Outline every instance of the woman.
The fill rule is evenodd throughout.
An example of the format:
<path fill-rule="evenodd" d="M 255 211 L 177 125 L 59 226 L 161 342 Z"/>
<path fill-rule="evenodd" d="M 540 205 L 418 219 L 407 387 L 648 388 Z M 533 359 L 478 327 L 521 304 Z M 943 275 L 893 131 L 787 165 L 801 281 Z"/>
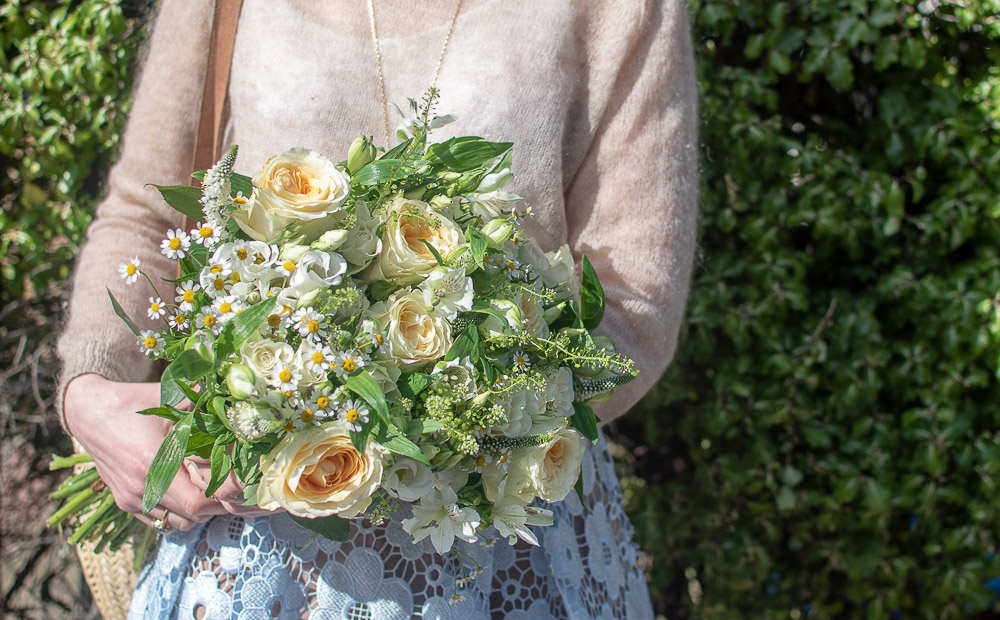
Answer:
<path fill-rule="evenodd" d="M 576 255 L 588 254 L 606 288 L 607 310 L 602 328 L 643 373 L 597 412 L 605 424 L 624 412 L 653 384 L 673 354 L 687 292 L 694 246 L 696 179 L 696 107 L 692 57 L 683 2 L 675 0 L 505 2 L 501 0 L 466 0 L 454 22 L 455 4 L 379 0 L 374 4 L 388 101 L 420 96 L 430 85 L 446 33 L 454 27 L 439 74 L 440 109 L 455 113 L 459 121 L 432 133 L 436 142 L 458 134 L 514 141 L 515 189 L 536 212 L 525 226 L 547 251 L 568 242 Z M 584 461 L 585 502 L 572 495 L 555 509 L 555 525 L 537 530 L 542 546 L 461 546 L 467 566 L 483 567 L 479 577 L 457 590 L 455 564 L 434 554 L 427 541 L 413 545 L 394 519 L 385 527 L 356 521 L 349 543 L 314 541 L 285 516 L 239 506 L 237 483 L 229 482 L 211 499 L 204 498 L 204 464 L 189 461 L 161 502 L 144 520 L 164 519 L 172 529 L 141 578 L 130 616 L 138 618 L 204 617 L 375 618 L 438 617 L 644 617 L 652 614 L 617 484 L 603 439 Z M 181 222 L 145 183 L 184 184 L 189 176 L 210 31 L 211 1 L 164 0 L 124 140 L 124 149 L 79 260 L 67 327 L 59 342 L 66 428 L 91 454 L 122 508 L 137 514 L 146 470 L 167 428 L 162 420 L 133 413 L 158 403 L 156 377 L 126 328 L 112 315 L 103 287 L 109 286 L 133 318 L 144 315 L 145 298 L 120 284 L 118 264 L 138 255 L 144 271 L 172 278 L 173 263 L 158 252 L 159 239 Z M 250 175 L 270 156 L 294 144 L 340 158 L 359 130 L 378 135 L 383 116 L 367 6 L 358 1 L 246 0 L 240 17 L 233 58 L 224 146 L 240 144 L 237 172 Z"/>

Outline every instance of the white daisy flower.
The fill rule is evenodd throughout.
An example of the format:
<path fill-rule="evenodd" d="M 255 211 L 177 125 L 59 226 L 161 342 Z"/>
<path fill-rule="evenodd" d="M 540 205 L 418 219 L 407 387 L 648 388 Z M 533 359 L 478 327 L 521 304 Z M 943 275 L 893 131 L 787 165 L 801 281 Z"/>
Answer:
<path fill-rule="evenodd" d="M 388 342 L 384 331 L 380 331 L 378 325 L 373 321 L 367 319 L 362 321 L 361 330 L 356 341 L 361 352 L 368 355 L 379 353 L 383 354 L 388 352 Z"/>
<path fill-rule="evenodd" d="M 229 295 L 233 285 L 233 282 L 228 273 L 224 275 L 211 273 L 209 265 L 202 270 L 199 279 L 201 287 L 211 298 L 215 299 Z"/>
<path fill-rule="evenodd" d="M 319 426 L 321 421 L 321 420 L 313 410 L 307 407 L 307 408 L 301 410 L 292 420 L 293 427 L 296 429 L 301 429 L 310 426 Z"/>
<path fill-rule="evenodd" d="M 195 327 L 199 329 L 208 329 L 217 335 L 222 330 L 223 324 L 215 309 L 209 306 L 201 309 L 196 318 L 195 323 Z"/>
<path fill-rule="evenodd" d="M 149 357 L 157 356 L 163 353 L 165 344 L 165 339 L 157 332 L 153 330 L 144 330 L 139 335 L 137 339 L 137 343 L 142 351 Z"/>
<path fill-rule="evenodd" d="M 327 386 L 315 393 L 313 398 L 310 402 L 317 416 L 326 417 L 330 415 L 336 408 L 336 396 L 334 395 L 331 387 Z"/>
<path fill-rule="evenodd" d="M 190 248 L 191 242 L 191 237 L 181 229 L 177 229 L 172 229 L 167 231 L 166 238 L 161 243 L 161 250 L 164 255 L 171 259 L 181 259 L 186 256 Z"/>
<path fill-rule="evenodd" d="M 120 277 L 125 280 L 128 285 L 134 284 L 137 280 L 140 274 L 139 265 L 140 267 L 140 261 L 137 256 L 127 263 L 120 264 L 119 269 Z"/>
<path fill-rule="evenodd" d="M 363 424 L 369 422 L 369 411 L 363 402 L 359 400 L 348 399 L 340 408 L 338 412 L 340 420 L 347 423 L 350 429 L 355 432 L 361 432 Z"/>
<path fill-rule="evenodd" d="M 168 322 L 171 327 L 177 330 L 182 331 L 186 330 L 189 326 L 188 318 L 185 314 L 179 313 L 169 317 Z"/>
<path fill-rule="evenodd" d="M 339 378 L 343 380 L 357 369 L 365 366 L 368 360 L 366 356 L 359 351 L 348 351 L 337 354 L 336 361 L 331 367 Z"/>
<path fill-rule="evenodd" d="M 289 277 L 293 275 L 297 267 L 296 263 L 290 260 L 286 260 L 282 261 L 278 261 L 276 264 L 277 271 L 283 275 Z"/>
<path fill-rule="evenodd" d="M 201 287 L 192 280 L 189 280 L 176 287 L 176 294 L 175 301 L 179 303 L 180 310 L 184 312 L 191 312 L 194 308 L 195 294 Z"/>
<path fill-rule="evenodd" d="M 509 276 L 513 279 L 519 279 L 525 276 L 525 271 L 520 262 L 512 258 L 508 258 L 503 264 L 504 268 L 506 269 Z"/>
<path fill-rule="evenodd" d="M 308 347 L 304 352 L 305 365 L 308 370 L 317 373 L 323 373 L 327 372 L 335 361 L 334 353 L 329 346 L 322 346 L 314 344 Z"/>
<path fill-rule="evenodd" d="M 195 243 L 200 244 L 207 248 L 211 248 L 219 241 L 220 227 L 212 222 L 209 221 L 197 223 L 195 228 L 190 231 L 190 235 L 193 239 Z"/>
<path fill-rule="evenodd" d="M 520 349 L 515 349 L 512 362 L 514 372 L 526 372 L 531 365 L 530 359 L 524 351 Z"/>
<path fill-rule="evenodd" d="M 161 298 L 157 297 L 150 297 L 149 300 L 150 304 L 147 310 L 147 315 L 149 318 L 154 320 L 165 316 L 166 312 L 165 306 Z"/>
<path fill-rule="evenodd" d="M 286 393 L 286 397 L 288 397 L 287 392 L 293 392 L 301 379 L 301 373 L 291 365 L 287 366 L 278 366 L 274 367 L 269 378 L 272 386 L 279 390 Z"/>
<path fill-rule="evenodd" d="M 292 318 L 292 323 L 302 337 L 313 339 L 318 339 L 328 337 L 328 332 L 325 317 L 317 312 L 312 308 L 301 308 L 295 312 Z"/>
<path fill-rule="evenodd" d="M 230 295 L 216 298 L 213 302 L 212 306 L 215 310 L 220 320 L 223 324 L 229 321 L 239 312 L 243 309 L 243 303 L 234 296 Z"/>

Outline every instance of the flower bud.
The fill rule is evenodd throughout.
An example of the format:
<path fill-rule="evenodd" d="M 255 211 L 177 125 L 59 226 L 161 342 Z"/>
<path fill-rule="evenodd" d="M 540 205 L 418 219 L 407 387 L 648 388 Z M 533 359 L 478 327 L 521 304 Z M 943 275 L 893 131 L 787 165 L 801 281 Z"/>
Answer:
<path fill-rule="evenodd" d="M 300 296 L 296 301 L 296 308 L 311 307 L 322 292 L 326 290 L 321 288 L 316 288 Z"/>
<path fill-rule="evenodd" d="M 310 251 L 310 247 L 306 245 L 302 245 L 295 243 L 286 243 L 281 249 L 279 255 L 279 259 L 283 261 L 288 261 L 297 262 L 306 252 Z"/>
<path fill-rule="evenodd" d="M 455 199 L 445 195 L 439 194 L 430 199 L 429 204 L 435 211 L 439 211 L 446 209 L 452 205 Z"/>
<path fill-rule="evenodd" d="M 195 350 L 206 360 L 214 363 L 215 357 L 213 348 L 214 340 L 211 334 L 203 330 L 195 332 L 186 340 L 184 350 Z"/>
<path fill-rule="evenodd" d="M 377 152 L 370 136 L 359 135 L 351 144 L 348 151 L 347 164 L 348 172 L 352 175 L 376 158 Z"/>
<path fill-rule="evenodd" d="M 498 172 L 486 175 L 482 179 L 476 189 L 477 193 L 484 193 L 498 190 L 508 184 L 513 177 L 513 175 L 509 168 L 505 168 Z"/>
<path fill-rule="evenodd" d="M 315 241 L 308 247 L 314 250 L 327 251 L 333 251 L 340 247 L 349 234 L 347 230 L 339 229 L 334 229 L 324 232 L 320 237 Z"/>
<path fill-rule="evenodd" d="M 493 247 L 499 246 L 506 242 L 512 235 L 514 231 L 514 225 L 506 220 L 498 218 L 488 221 L 481 232 L 489 238 Z"/>
<path fill-rule="evenodd" d="M 255 386 L 256 378 L 253 372 L 249 367 L 242 364 L 232 364 L 229 368 L 225 377 L 225 381 L 231 395 L 238 400 L 247 400 L 255 395 Z"/>

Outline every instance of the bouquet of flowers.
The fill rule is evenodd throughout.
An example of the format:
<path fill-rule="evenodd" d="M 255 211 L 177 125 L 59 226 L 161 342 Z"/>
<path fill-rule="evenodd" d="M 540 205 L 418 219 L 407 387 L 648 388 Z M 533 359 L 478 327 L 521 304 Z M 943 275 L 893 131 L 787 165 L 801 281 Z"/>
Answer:
<path fill-rule="evenodd" d="M 504 187 L 511 181 L 511 144 L 464 136 L 429 144 L 428 129 L 448 119 L 432 115 L 433 93 L 420 106 L 411 100 L 412 116 L 399 133 L 400 143 L 380 156 L 367 136 L 356 139 L 341 164 L 301 147 L 275 155 L 251 178 L 234 173 L 235 146 L 212 169 L 196 174 L 203 186 L 156 186 L 168 204 L 198 223 L 191 230 L 167 230 L 161 251 L 179 264 L 178 279 L 155 285 L 135 258 L 121 265 L 120 276 L 130 285 L 142 278 L 152 288 L 147 315 L 164 322 L 160 330 L 140 330 L 112 296 L 111 303 L 149 357 L 169 362 L 161 378 L 161 406 L 139 412 L 174 421 L 149 470 L 142 502 L 146 513 L 159 502 L 186 456 L 198 455 L 211 461 L 210 497 L 232 471 L 245 486 L 245 504 L 287 511 L 298 523 L 329 538 L 346 540 L 351 517 L 390 518 L 401 503 L 411 504 L 402 525 L 416 542 L 429 536 L 437 553 L 447 553 L 456 540 L 484 540 L 491 525 L 501 537 L 538 544 L 528 525 L 550 525 L 553 515 L 536 501 L 561 502 L 578 485 L 585 441 L 597 441 L 597 420 L 589 404 L 635 376 L 632 361 L 616 353 L 610 339 L 591 335 L 605 312 L 602 286 L 585 256 L 579 281 L 568 246 L 547 253 L 518 226 L 532 211 Z M 144 527 L 118 508 L 93 469 L 72 475 L 53 496 L 64 503 L 49 521 L 71 530 L 70 542 L 89 540 L 114 548 Z M 54 460 L 53 467 L 69 466 L 89 459 L 82 454 Z"/>

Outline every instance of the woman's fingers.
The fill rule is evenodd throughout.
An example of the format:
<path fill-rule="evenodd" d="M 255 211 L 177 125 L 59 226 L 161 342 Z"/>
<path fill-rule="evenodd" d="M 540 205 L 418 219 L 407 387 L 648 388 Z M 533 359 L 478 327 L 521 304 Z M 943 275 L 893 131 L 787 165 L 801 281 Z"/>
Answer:
<path fill-rule="evenodd" d="M 230 472 L 227 478 L 212 496 L 224 510 L 230 514 L 245 516 L 261 516 L 273 513 L 255 506 L 244 506 L 242 496 L 244 487 L 239 481 L 234 472 Z M 195 457 L 185 459 L 185 466 L 189 473 L 191 483 L 200 489 L 202 493 L 208 488 L 211 478 L 210 465 L 209 461 Z"/>
<path fill-rule="evenodd" d="M 198 522 L 186 519 L 165 509 L 165 508 L 159 505 L 155 507 L 146 515 L 140 514 L 134 516 L 146 525 L 155 529 L 160 529 L 160 526 L 165 524 L 166 528 L 170 531 L 178 530 L 183 531 L 187 531 L 194 527 Z M 165 523 L 158 523 L 161 519 Z"/>

